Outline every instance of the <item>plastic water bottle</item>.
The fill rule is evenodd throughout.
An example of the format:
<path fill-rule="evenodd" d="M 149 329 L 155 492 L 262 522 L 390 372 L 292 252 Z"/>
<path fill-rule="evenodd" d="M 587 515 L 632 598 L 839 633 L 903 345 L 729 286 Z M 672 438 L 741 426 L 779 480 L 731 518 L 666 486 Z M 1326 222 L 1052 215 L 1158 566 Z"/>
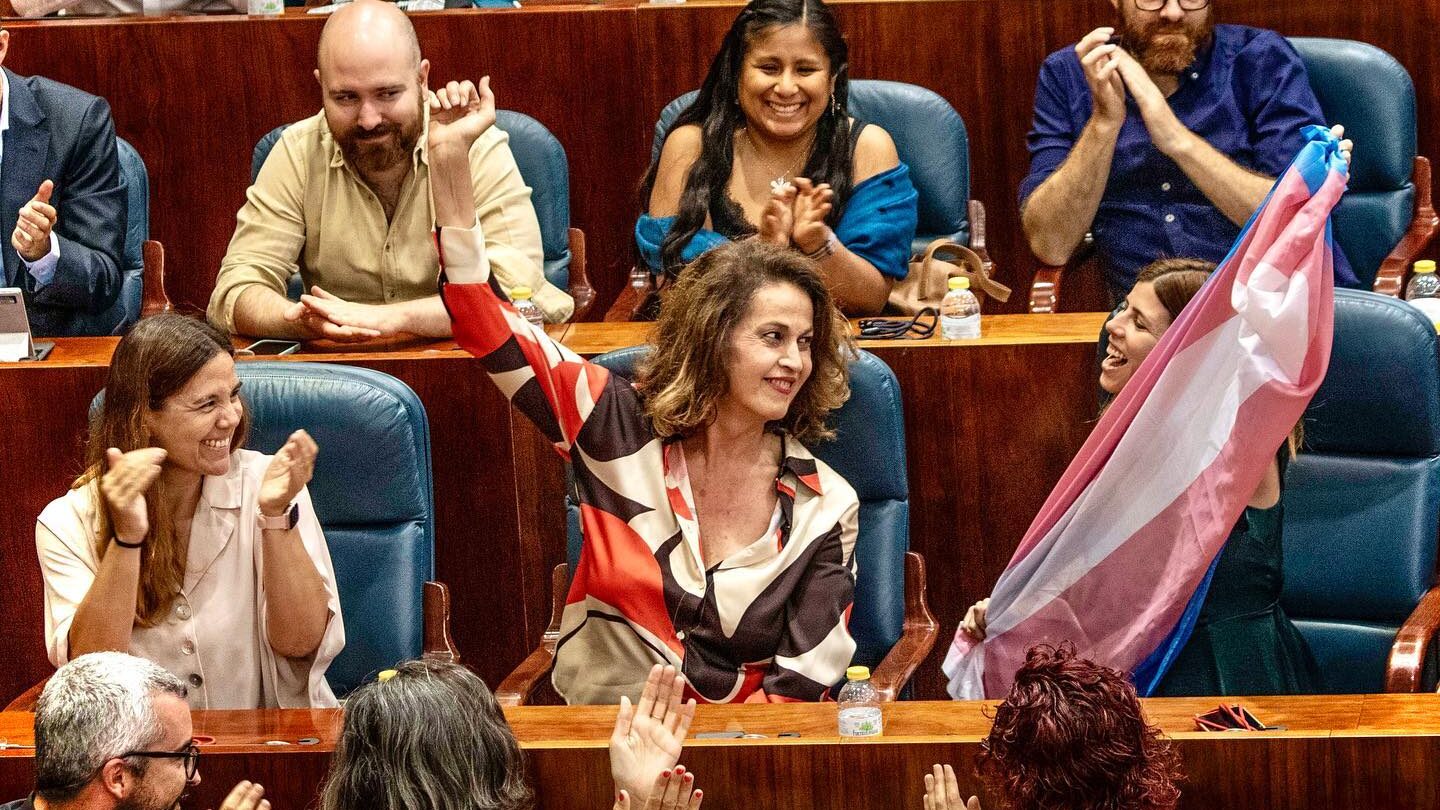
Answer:
<path fill-rule="evenodd" d="M 283 14 L 284 10 L 284 4 L 283 0 L 248 0 L 247 7 L 248 14 L 253 15 L 276 15 Z"/>
<path fill-rule="evenodd" d="M 948 291 L 941 302 L 941 323 L 943 336 L 947 339 L 975 339 L 981 336 L 981 319 L 979 302 L 970 289 L 969 279 L 963 276 L 950 277 L 948 284 Z"/>
<path fill-rule="evenodd" d="M 871 682 L 869 668 L 862 666 L 852 666 L 846 670 L 847 682 L 840 691 L 837 699 L 839 707 L 839 734 L 843 737 L 865 737 L 882 735 L 883 723 L 879 694 Z"/>
<path fill-rule="evenodd" d="M 530 288 L 525 286 L 517 286 L 510 289 L 510 295 L 515 311 L 532 324 L 543 329 L 544 325 L 544 314 L 532 300 L 533 293 Z"/>
<path fill-rule="evenodd" d="M 1412 277 L 1406 288 L 1405 299 L 1412 305 L 1419 309 L 1436 324 L 1440 326 L 1440 280 L 1436 274 L 1436 263 L 1432 260 L 1420 260 L 1415 263 Z"/>

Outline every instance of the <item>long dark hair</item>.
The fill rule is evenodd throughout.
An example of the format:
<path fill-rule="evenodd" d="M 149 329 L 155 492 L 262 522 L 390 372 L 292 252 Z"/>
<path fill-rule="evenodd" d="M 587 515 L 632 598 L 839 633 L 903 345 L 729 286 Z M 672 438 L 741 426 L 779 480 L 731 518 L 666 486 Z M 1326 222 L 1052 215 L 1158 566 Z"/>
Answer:
<path fill-rule="evenodd" d="M 746 121 L 738 103 L 739 78 L 749 46 L 760 33 L 772 28 L 797 24 L 807 26 L 827 56 L 834 83 L 833 100 L 817 122 L 815 138 L 801 175 L 817 184 L 828 183 L 835 192 L 835 203 L 827 219 L 832 228 L 838 222 L 852 190 L 852 159 L 851 128 L 848 112 L 848 47 L 831 10 L 820 0 L 752 0 L 739 14 L 726 35 L 694 102 L 677 116 L 665 136 L 684 125 L 697 124 L 702 129 L 702 150 L 689 172 L 674 223 L 661 245 L 662 266 L 670 273 L 678 272 L 684 247 L 702 227 L 709 211 L 723 200 L 733 168 L 734 134 Z M 655 182 L 659 163 L 658 156 L 652 163 L 642 184 L 642 210 L 647 209 Z"/>
<path fill-rule="evenodd" d="M 148 411 L 157 411 L 198 372 L 219 354 L 235 355 L 228 335 L 204 321 L 175 313 L 164 313 L 143 319 L 118 343 L 109 368 L 103 406 L 90 424 L 84 471 L 71 487 L 95 486 L 98 524 L 94 541 L 97 559 L 102 559 L 108 550 L 113 524 L 104 498 L 98 493 L 98 480 L 106 469 L 106 450 L 112 446 L 126 452 L 151 446 L 152 438 L 144 417 Z M 183 584 L 188 547 L 177 538 L 173 523 L 158 516 L 158 506 L 164 499 L 165 482 L 156 480 L 146 497 L 150 534 L 141 551 L 141 572 L 137 594 L 136 616 L 139 626 L 152 627 L 165 619 Z M 232 450 L 245 446 L 250 422 L 246 407 L 232 437 Z"/>

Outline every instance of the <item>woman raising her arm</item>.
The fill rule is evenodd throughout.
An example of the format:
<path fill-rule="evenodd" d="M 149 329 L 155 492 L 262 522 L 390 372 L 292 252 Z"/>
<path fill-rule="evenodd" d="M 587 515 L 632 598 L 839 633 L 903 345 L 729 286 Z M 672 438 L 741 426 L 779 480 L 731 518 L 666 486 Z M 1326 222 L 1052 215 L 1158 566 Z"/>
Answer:
<path fill-rule="evenodd" d="M 846 329 L 814 264 L 793 251 L 754 241 L 717 248 L 688 268 L 666 298 L 647 359 L 633 384 L 579 358 L 516 315 L 491 281 L 475 216 L 464 156 L 470 142 L 494 122 L 494 101 L 485 78 L 478 88 L 452 83 L 432 99 L 428 146 L 443 271 L 442 291 L 459 343 L 482 360 L 498 386 L 574 465 L 586 544 L 571 582 L 552 675 L 556 690 L 570 703 L 600 703 L 639 693 L 652 664 L 680 667 L 694 695 L 705 701 L 819 700 L 841 679 L 856 646 L 845 625 L 853 595 L 858 499 L 852 487 L 808 451 L 803 443 L 828 437 L 824 417 L 848 397 Z"/>

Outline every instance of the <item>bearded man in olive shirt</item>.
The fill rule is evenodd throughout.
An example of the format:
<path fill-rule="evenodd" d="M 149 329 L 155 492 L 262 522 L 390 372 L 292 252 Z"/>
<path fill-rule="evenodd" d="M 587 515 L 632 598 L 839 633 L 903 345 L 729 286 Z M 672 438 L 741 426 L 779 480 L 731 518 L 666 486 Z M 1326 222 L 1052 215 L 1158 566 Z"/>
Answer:
<path fill-rule="evenodd" d="M 230 332 L 256 336 L 361 341 L 398 333 L 448 338 L 451 324 L 437 293 L 439 263 L 435 243 L 428 160 L 425 147 L 428 61 L 422 59 L 412 25 L 392 3 L 360 0 L 332 14 L 321 36 L 316 74 L 323 96 L 323 112 L 286 128 L 249 191 L 209 303 L 208 319 Z M 548 321 L 563 322 L 573 311 L 572 298 L 543 279 L 539 224 L 504 133 L 493 128 L 469 152 L 477 219 L 483 231 L 487 258 L 504 289 L 526 285 Z M 289 277 L 299 270 L 308 293 L 297 304 L 284 297 Z"/>

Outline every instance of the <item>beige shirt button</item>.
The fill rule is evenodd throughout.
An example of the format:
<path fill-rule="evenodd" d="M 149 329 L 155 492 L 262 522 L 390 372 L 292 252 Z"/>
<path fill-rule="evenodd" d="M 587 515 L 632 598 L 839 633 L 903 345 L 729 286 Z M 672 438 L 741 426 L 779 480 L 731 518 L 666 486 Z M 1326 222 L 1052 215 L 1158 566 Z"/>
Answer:
<path fill-rule="evenodd" d="M 196 650 L 192 641 L 187 639 L 182 644 L 180 648 L 183 655 L 193 655 Z"/>
<path fill-rule="evenodd" d="M 175 613 L 176 617 L 182 620 L 189 620 L 192 614 L 188 604 L 181 602 L 175 607 Z"/>

